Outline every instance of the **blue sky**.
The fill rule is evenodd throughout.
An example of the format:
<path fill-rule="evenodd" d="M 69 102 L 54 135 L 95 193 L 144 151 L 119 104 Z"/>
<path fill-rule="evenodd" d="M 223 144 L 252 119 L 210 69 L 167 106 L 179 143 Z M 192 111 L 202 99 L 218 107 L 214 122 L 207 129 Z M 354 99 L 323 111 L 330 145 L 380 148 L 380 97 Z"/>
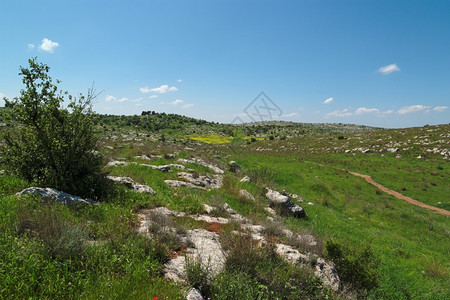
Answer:
<path fill-rule="evenodd" d="M 295 1 L 220 1 L 216 0 L 104 1 L 28 1 L 16 0 L 0 2 L 0 96 L 16 97 L 23 86 L 18 74 L 20 65 L 26 66 L 29 58 L 34 57 L 51 67 L 51 76 L 62 81 L 61 88 L 73 94 L 85 93 L 94 81 L 96 89 L 104 92 L 96 99 L 94 110 L 100 113 L 115 114 L 139 114 L 144 110 L 181 114 L 213 121 L 228 123 L 239 117 L 244 121 L 250 121 L 244 109 L 263 91 L 280 110 L 273 118 L 299 122 L 351 123 L 387 127 L 403 127 L 450 123 L 450 1 L 346 1 L 299 0 Z"/>

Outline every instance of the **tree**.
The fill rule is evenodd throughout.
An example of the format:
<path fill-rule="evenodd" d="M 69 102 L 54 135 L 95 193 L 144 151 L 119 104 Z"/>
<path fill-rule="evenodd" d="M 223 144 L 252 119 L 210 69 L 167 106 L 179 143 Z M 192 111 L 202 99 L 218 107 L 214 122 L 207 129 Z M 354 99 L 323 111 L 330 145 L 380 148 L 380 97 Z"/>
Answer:
<path fill-rule="evenodd" d="M 106 177 L 102 172 L 103 158 L 96 150 L 98 140 L 94 132 L 92 102 L 97 95 L 92 87 L 85 98 L 81 93 L 77 99 L 66 92 L 59 91 L 48 74 L 50 68 L 46 64 L 38 63 L 35 58 L 29 60 L 29 68 L 20 67 L 20 74 L 26 88 L 21 90 L 20 97 L 11 100 L 6 99 L 7 105 L 11 108 L 7 117 L 7 121 L 11 128 L 4 135 L 4 146 L 0 150 L 0 155 L 11 171 L 35 184 L 50 187 L 81 196 L 97 199 L 106 195 L 108 188 Z M 68 100 L 68 106 L 64 107 L 66 96 Z"/>

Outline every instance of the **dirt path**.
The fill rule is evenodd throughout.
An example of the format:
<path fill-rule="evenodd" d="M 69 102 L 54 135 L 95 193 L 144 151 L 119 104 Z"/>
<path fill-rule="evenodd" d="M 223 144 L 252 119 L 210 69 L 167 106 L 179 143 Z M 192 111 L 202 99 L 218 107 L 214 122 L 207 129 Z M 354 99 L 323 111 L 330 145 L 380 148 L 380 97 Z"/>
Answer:
<path fill-rule="evenodd" d="M 432 210 L 440 214 L 446 215 L 448 216 L 450 215 L 450 211 L 432 206 L 413 199 L 409 197 L 390 189 L 383 186 L 374 181 L 369 175 L 365 175 L 354 172 L 348 171 L 350 174 L 361 177 L 367 181 L 369 183 L 375 186 L 381 190 L 399 199 L 404 200 L 411 204 L 431 210 Z"/>

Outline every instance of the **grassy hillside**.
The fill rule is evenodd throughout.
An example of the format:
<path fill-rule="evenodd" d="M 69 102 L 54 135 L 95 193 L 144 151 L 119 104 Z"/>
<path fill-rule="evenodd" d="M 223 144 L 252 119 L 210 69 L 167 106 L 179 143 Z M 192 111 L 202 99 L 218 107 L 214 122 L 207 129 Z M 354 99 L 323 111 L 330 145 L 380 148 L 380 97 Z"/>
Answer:
<path fill-rule="evenodd" d="M 281 226 L 297 234 L 312 234 L 320 243 L 313 248 L 296 245 L 304 251 L 331 257 L 329 245 L 337 244 L 343 252 L 341 260 L 335 259 L 341 273 L 371 274 L 375 280 L 361 289 L 352 279 L 344 280 L 339 292 L 333 293 L 322 287 L 316 278 L 284 264 L 266 252 L 254 252 L 252 247 L 247 249 L 254 259 L 265 263 L 255 265 L 243 272 L 230 268 L 209 282 L 209 291 L 214 291 L 212 299 L 249 298 L 272 299 L 276 297 L 287 299 L 307 298 L 314 299 L 346 298 L 359 296 L 371 299 L 448 299 L 450 295 L 450 221 L 448 217 L 413 205 L 382 192 L 362 179 L 351 175 L 349 171 L 370 175 L 376 182 L 425 203 L 450 210 L 449 159 L 450 125 L 388 130 L 352 125 L 330 124 L 263 123 L 236 125 L 216 124 L 174 115 L 155 114 L 148 116 L 99 116 L 98 128 L 106 161 L 118 160 L 129 164 L 104 167 L 112 176 L 129 176 L 135 181 L 152 187 L 157 195 L 144 195 L 117 185 L 110 197 L 97 205 L 85 207 L 67 207 L 57 204 L 45 205 L 35 198 L 18 198 L 13 194 L 33 184 L 6 173 L 0 174 L 0 298 L 91 298 L 178 299 L 194 283 L 178 284 L 163 278 L 164 263 L 186 249 L 180 242 L 166 236 L 150 239 L 136 233 L 139 209 L 163 206 L 189 214 L 205 214 L 203 203 L 218 207 L 212 216 L 228 216 L 220 207 L 226 202 L 238 213 L 258 224 L 266 226 L 265 235 L 273 242 L 290 242 L 281 233 Z M 201 158 L 224 169 L 223 186 L 219 189 L 208 191 L 181 188 L 174 190 L 163 182 L 168 179 L 178 179 L 177 171 L 165 173 L 144 165 L 177 164 L 180 158 Z M 300 195 L 304 202 L 298 202 L 306 211 L 308 219 L 287 217 L 277 218 L 276 226 L 267 220 L 265 187 Z M 200 228 L 222 233 L 222 237 L 236 229 L 234 222 L 219 228 L 188 218 L 179 218 L 174 220 L 179 231 Z M 213 176 L 207 167 L 187 163 L 193 174 Z M 243 187 L 256 197 L 255 201 L 244 200 L 238 193 Z M 227 164 L 232 159 L 243 168 L 239 173 L 230 172 Z M 251 182 L 239 182 L 245 174 L 251 178 Z M 372 253 L 371 259 L 363 260 L 363 253 Z M 271 281 L 275 274 L 286 274 Z"/>

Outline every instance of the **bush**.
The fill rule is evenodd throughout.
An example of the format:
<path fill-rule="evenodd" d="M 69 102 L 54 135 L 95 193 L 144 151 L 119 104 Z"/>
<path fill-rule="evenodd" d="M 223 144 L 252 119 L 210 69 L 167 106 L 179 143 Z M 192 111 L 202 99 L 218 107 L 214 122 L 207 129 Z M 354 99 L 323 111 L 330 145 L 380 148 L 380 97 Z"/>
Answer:
<path fill-rule="evenodd" d="M 369 246 L 367 246 L 361 249 L 351 249 L 340 244 L 340 243 L 333 241 L 327 241 L 325 246 L 327 259 L 331 259 L 334 263 L 338 273 L 342 282 L 348 284 L 353 288 L 358 290 L 361 294 L 378 286 L 378 272 L 377 268 L 379 263 Z"/>
<path fill-rule="evenodd" d="M 89 89 L 87 97 L 80 95 L 79 100 L 58 90 L 48 73 L 49 67 L 41 63 L 37 63 L 35 58 L 29 60 L 29 68 L 20 67 L 22 77 L 26 88 L 21 90 L 21 97 L 5 101 L 10 108 L 7 118 L 7 123 L 11 129 L 4 134 L 5 146 L 0 151 L 0 155 L 12 172 L 35 184 L 60 190 L 85 197 L 98 198 L 105 196 L 108 190 L 107 180 L 102 172 L 103 162 L 103 157 L 97 153 L 97 138 L 94 132 L 93 122 L 92 101 L 96 97 L 94 89 Z M 62 107 L 67 96 L 69 103 L 67 107 Z"/>

